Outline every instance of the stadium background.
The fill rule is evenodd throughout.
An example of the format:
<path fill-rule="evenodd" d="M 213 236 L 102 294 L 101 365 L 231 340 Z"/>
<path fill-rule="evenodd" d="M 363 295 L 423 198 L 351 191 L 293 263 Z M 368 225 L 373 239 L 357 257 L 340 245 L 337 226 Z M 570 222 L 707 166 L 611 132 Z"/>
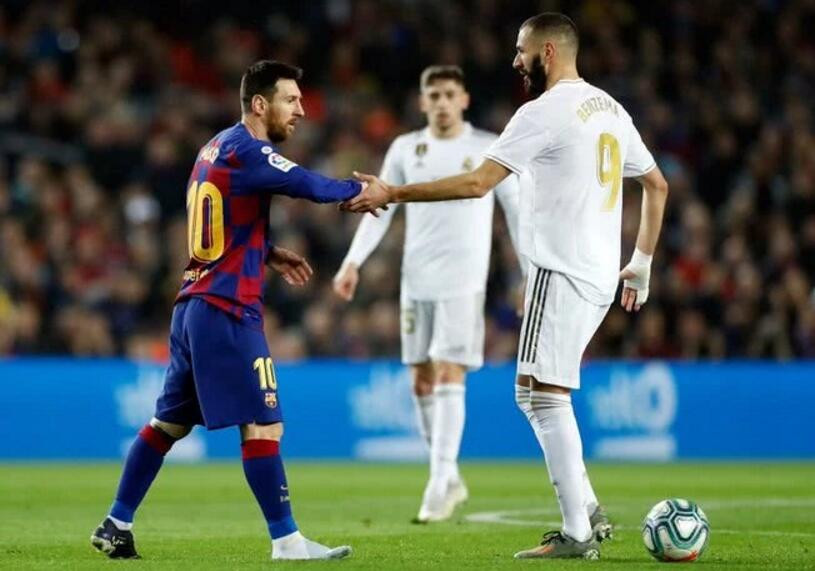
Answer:
<path fill-rule="evenodd" d="M 671 185 L 669 209 L 653 275 L 650 301 L 641 314 L 631 317 L 613 308 L 589 352 L 589 358 L 790 358 L 815 356 L 815 147 L 812 111 L 815 59 L 812 2 L 508 2 L 386 2 L 335 0 L 320 2 L 231 3 L 227 14 L 222 4 L 202 2 L 3 2 L 0 20 L 0 353 L 164 358 L 170 309 L 186 259 L 183 191 L 196 151 L 213 133 L 237 120 L 236 86 L 246 65 L 260 57 L 272 57 L 302 65 L 307 119 L 284 150 L 294 161 L 341 178 L 355 169 L 377 173 L 384 152 L 395 135 L 423 126 L 416 104 L 418 73 L 431 62 L 463 65 L 474 103 L 467 117 L 477 125 L 499 132 L 524 95 L 511 63 L 518 23 L 541 8 L 562 8 L 574 16 L 584 38 L 578 67 L 586 78 L 613 94 L 630 110 Z M 266 332 L 277 359 L 392 357 L 398 355 L 398 294 L 402 223 L 398 220 L 363 271 L 358 298 L 347 308 L 330 292 L 330 284 L 359 220 L 329 207 L 276 199 L 270 216 L 278 243 L 307 255 L 317 271 L 311 286 L 298 291 L 271 277 L 267 289 Z M 493 248 L 488 306 L 487 358 L 495 362 L 513 358 L 518 327 L 512 300 L 519 274 L 500 213 Z M 623 256 L 631 252 L 638 221 L 638 190 L 627 189 Z"/>
<path fill-rule="evenodd" d="M 417 106 L 418 74 L 429 63 L 458 63 L 464 68 L 473 103 L 466 117 L 476 125 L 499 131 L 525 96 L 511 64 L 518 24 L 540 9 L 561 9 L 575 17 L 583 36 L 578 67 L 586 78 L 609 91 L 629 109 L 669 181 L 671 193 L 647 304 L 638 315 L 613 307 L 587 352 L 586 388 L 575 397 L 588 457 L 604 459 L 815 457 L 815 435 L 805 425 L 805 403 L 813 401 L 815 341 L 815 143 L 811 100 L 815 83 L 815 44 L 806 32 L 815 21 L 812 1 L 766 2 L 455 2 L 326 0 L 322 2 L 276 2 L 262 9 L 252 3 L 175 2 L 5 2 L 0 10 L 0 351 L 0 374 L 7 386 L 0 426 L 10 430 L 24 422 L 32 405 L 50 411 L 42 435 L 0 445 L 0 457 L 115 458 L 150 412 L 161 379 L 171 307 L 186 259 L 185 189 L 190 167 L 201 144 L 240 116 L 236 89 L 245 66 L 262 57 L 300 64 L 307 119 L 283 149 L 294 161 L 341 178 L 355 169 L 375 173 L 394 136 L 425 124 Z M 364 266 L 356 300 L 347 306 L 330 289 L 359 219 L 332 208 L 280 197 L 274 200 L 269 219 L 277 242 L 307 256 L 317 271 L 308 287 L 297 290 L 270 274 L 266 285 L 265 327 L 273 357 L 286 366 L 281 392 L 289 423 L 288 454 L 309 457 L 416 459 L 426 454 L 413 424 L 406 371 L 395 362 L 399 352 L 398 286 L 404 217 L 398 216 L 384 241 Z M 468 399 L 470 411 L 463 451 L 465 457 L 537 457 L 532 437 L 495 441 L 477 415 L 488 409 L 492 418 L 527 433 L 508 393 L 519 326 L 515 311 L 521 278 L 504 220 L 497 208 L 488 288 L 486 357 L 491 366 L 472 377 Z M 78 409 L 115 427 L 93 449 L 52 442 L 51 427 L 70 422 Z M 325 404 L 323 421 L 346 427 L 332 447 L 316 436 L 322 429 L 302 417 L 313 386 L 338 393 Z M 777 406 L 768 414 L 793 437 L 776 446 L 753 418 L 758 412 L 755 396 L 771 377 Z M 623 258 L 633 251 L 641 191 L 632 183 L 624 194 Z M 189 458 L 234 456 L 231 441 L 215 432 L 190 445 Z M 720 417 L 716 404 L 727 401 L 731 416 Z M 699 402 L 712 403 L 711 414 L 698 414 Z"/>
<path fill-rule="evenodd" d="M 815 444 L 811 413 L 815 394 L 815 149 L 812 101 L 815 89 L 815 4 L 812 0 L 585 2 L 370 0 L 180 2 L 3 0 L 0 11 L 0 568 L 94 568 L 85 535 L 97 523 L 115 487 L 121 455 L 149 415 L 162 381 L 170 309 L 186 259 L 184 199 L 188 171 L 200 144 L 238 118 L 237 83 L 244 68 L 257 58 L 273 57 L 301 65 L 307 117 L 285 149 L 286 157 L 330 175 L 345 177 L 354 169 L 375 172 L 392 137 L 424 125 L 416 104 L 418 73 L 428 63 L 462 64 L 474 102 L 467 119 L 498 132 L 525 97 L 511 63 L 518 23 L 543 9 L 563 10 L 575 19 L 582 33 L 581 73 L 607 90 L 629 109 L 670 184 L 671 193 L 647 306 L 634 316 L 613 308 L 590 348 L 575 406 L 594 485 L 618 526 L 618 539 L 603 547 L 604 568 L 635 569 L 648 564 L 636 530 L 649 507 L 666 496 L 697 499 L 711 518 L 714 536 L 704 562 L 724 568 L 812 568 L 815 528 L 812 518 Z M 376 463 L 380 460 L 421 460 L 426 452 L 413 424 L 407 373 L 398 363 L 398 291 L 403 219 L 398 215 L 387 237 L 364 267 L 357 299 L 347 307 L 332 294 L 330 285 L 359 219 L 327 207 L 277 198 L 270 219 L 278 243 L 307 255 L 317 272 L 309 287 L 297 291 L 270 275 L 266 290 L 266 331 L 278 368 L 287 427 L 283 446 L 299 523 L 317 540 L 354 545 L 353 569 L 517 568 L 508 555 L 530 544 L 539 530 L 558 526 L 558 509 L 530 429 L 512 401 L 511 387 L 518 322 L 513 308 L 520 277 L 501 213 L 496 215 L 488 296 L 487 366 L 468 380 L 468 414 L 462 451 L 471 501 L 451 522 L 425 528 L 410 527 L 427 473 L 422 462 Z M 269 548 L 258 512 L 240 473 L 236 432 L 196 430 L 176 447 L 138 515 L 142 568 L 255 568 Z M 632 250 L 638 219 L 639 189 L 626 186 L 623 256 Z M 229 459 L 198 467 L 183 464 L 204 459 Z"/>

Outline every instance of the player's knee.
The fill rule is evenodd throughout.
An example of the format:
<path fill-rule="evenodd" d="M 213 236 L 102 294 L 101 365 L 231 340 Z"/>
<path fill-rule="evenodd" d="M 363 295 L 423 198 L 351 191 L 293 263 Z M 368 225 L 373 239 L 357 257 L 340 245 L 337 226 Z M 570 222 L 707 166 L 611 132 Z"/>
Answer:
<path fill-rule="evenodd" d="M 279 442 L 282 438 L 284 431 L 282 422 L 270 424 L 260 424 L 252 423 L 241 426 L 241 435 L 242 441 L 251 440 L 274 440 Z"/>
<path fill-rule="evenodd" d="M 466 367 L 457 363 L 443 362 L 435 362 L 435 383 L 440 384 L 463 384 L 466 378 Z"/>
<path fill-rule="evenodd" d="M 418 396 L 426 396 L 432 394 L 434 382 L 434 374 L 433 365 L 430 363 L 424 363 L 411 366 L 414 394 Z"/>
<path fill-rule="evenodd" d="M 519 374 L 516 378 L 516 385 L 526 388 L 531 388 L 533 380 L 532 376 L 527 375 L 523 375 Z"/>
<path fill-rule="evenodd" d="M 532 391 L 541 392 L 561 394 L 569 395 L 571 393 L 571 389 L 564 387 L 556 385 L 549 384 L 544 382 L 540 382 L 531 376 L 530 379 L 531 381 L 529 386 Z"/>
<path fill-rule="evenodd" d="M 152 427 L 160 430 L 172 438 L 176 440 L 182 439 L 190 433 L 192 429 L 192 426 L 183 425 L 162 421 L 154 417 L 150 420 L 150 424 Z"/>

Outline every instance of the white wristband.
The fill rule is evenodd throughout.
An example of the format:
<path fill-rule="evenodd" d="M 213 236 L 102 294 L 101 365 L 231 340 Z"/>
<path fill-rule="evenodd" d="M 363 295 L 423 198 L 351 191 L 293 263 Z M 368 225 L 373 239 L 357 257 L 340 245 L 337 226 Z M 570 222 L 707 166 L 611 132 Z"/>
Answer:
<path fill-rule="evenodd" d="M 636 247 L 632 255 L 630 262 L 631 265 L 639 267 L 645 266 L 650 268 L 652 262 L 653 256 L 646 254 L 637 248 Z"/>

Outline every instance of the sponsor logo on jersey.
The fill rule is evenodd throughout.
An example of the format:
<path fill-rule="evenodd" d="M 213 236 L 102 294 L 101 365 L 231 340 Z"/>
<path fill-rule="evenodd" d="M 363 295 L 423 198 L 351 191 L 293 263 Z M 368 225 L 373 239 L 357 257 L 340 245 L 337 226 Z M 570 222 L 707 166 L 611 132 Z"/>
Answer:
<path fill-rule="evenodd" d="M 194 270 L 186 270 L 183 274 L 183 280 L 195 282 L 199 280 L 205 276 L 210 271 L 207 269 L 196 269 Z"/>
<path fill-rule="evenodd" d="M 219 155 L 219 149 L 216 142 L 212 144 L 208 145 L 201 151 L 200 156 L 200 161 L 206 161 L 212 163 L 216 161 Z"/>
<path fill-rule="evenodd" d="M 274 152 L 268 153 L 268 161 L 269 165 L 283 172 L 287 172 L 294 168 L 297 164 L 287 159 L 281 155 Z"/>

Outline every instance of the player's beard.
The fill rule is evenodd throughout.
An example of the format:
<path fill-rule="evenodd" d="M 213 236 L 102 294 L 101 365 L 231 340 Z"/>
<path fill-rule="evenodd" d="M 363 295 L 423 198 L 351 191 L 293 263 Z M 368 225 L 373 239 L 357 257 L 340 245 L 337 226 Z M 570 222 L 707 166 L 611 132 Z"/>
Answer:
<path fill-rule="evenodd" d="M 288 129 L 288 124 L 277 121 L 270 111 L 265 118 L 265 122 L 268 136 L 271 142 L 276 143 L 280 143 L 286 140 L 289 136 Z"/>
<path fill-rule="evenodd" d="M 524 83 L 527 93 L 534 97 L 541 95 L 546 90 L 546 73 L 542 64 L 540 54 L 534 56 L 532 63 L 532 69 L 524 73 Z"/>

